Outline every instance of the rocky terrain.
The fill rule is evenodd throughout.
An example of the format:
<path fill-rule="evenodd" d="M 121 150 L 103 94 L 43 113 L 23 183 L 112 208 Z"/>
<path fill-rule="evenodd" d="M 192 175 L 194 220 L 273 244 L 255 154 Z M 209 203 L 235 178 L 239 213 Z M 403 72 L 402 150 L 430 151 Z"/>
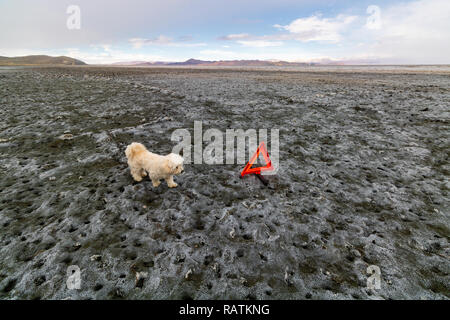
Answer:
<path fill-rule="evenodd" d="M 449 143 L 450 139 L 450 71 L 438 69 L 388 68 L 383 70 L 366 68 L 266 69 L 53 67 L 49 68 L 0 68 L 0 299 L 450 299 Z M 265 186 L 253 176 L 238 178 L 243 165 L 186 165 L 184 174 L 176 177 L 179 187 L 171 190 L 164 183 L 155 190 L 148 179 L 134 183 L 127 167 L 124 151 L 127 144 L 137 140 L 156 153 L 169 154 L 174 144 L 169 138 L 175 129 L 185 128 L 192 132 L 195 119 L 203 121 L 203 129 L 216 128 L 224 132 L 228 128 L 278 128 L 280 132 L 280 170 Z M 66 285 L 68 267 L 74 265 L 81 269 L 81 289 L 69 290 Z M 377 265 L 381 271 L 381 289 L 367 289 L 367 267 Z"/>

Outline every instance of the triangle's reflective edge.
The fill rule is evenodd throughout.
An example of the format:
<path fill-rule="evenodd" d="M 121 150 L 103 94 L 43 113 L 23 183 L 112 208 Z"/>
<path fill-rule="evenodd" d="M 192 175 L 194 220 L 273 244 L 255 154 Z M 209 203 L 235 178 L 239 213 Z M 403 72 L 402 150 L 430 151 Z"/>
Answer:
<path fill-rule="evenodd" d="M 256 151 L 251 158 L 241 173 L 241 177 L 242 177 L 247 174 L 259 174 L 263 171 L 268 171 L 273 170 L 273 167 L 266 147 L 264 143 L 265 142 L 261 142 Z M 266 165 L 262 167 L 252 168 L 252 166 L 255 161 L 258 157 L 261 152 L 262 152 Z"/>

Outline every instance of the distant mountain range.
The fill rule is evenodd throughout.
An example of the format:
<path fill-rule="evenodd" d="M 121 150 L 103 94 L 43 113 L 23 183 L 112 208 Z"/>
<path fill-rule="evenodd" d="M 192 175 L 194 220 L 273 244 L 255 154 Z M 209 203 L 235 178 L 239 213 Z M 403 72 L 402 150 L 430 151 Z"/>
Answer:
<path fill-rule="evenodd" d="M 352 61 L 348 60 L 344 61 L 335 61 L 324 59 L 314 62 L 292 62 L 273 60 L 227 60 L 213 61 L 193 59 L 190 59 L 183 62 L 170 62 L 154 61 L 156 62 L 138 61 L 119 62 L 108 65 L 119 66 L 191 66 L 267 66 L 301 66 L 324 65 L 366 65 L 377 64 L 378 61 L 364 60 L 356 60 Z M 0 66 L 26 66 L 49 65 L 86 65 L 85 62 L 66 56 L 54 57 L 43 55 L 29 55 L 31 56 L 15 57 L 4 57 L 0 56 Z"/>
<path fill-rule="evenodd" d="M 302 66 L 313 65 L 313 63 L 302 63 L 281 61 L 267 60 L 231 60 L 211 61 L 192 59 L 190 59 L 183 62 L 148 62 L 142 61 L 122 62 L 114 63 L 111 65 L 124 66 Z"/>
<path fill-rule="evenodd" d="M 15 57 L 4 57 L 0 56 L 0 66 L 26 66 L 47 65 L 87 65 L 84 62 L 76 59 L 64 56 L 57 57 L 53 57 L 45 55 L 29 55 L 31 56 Z"/>

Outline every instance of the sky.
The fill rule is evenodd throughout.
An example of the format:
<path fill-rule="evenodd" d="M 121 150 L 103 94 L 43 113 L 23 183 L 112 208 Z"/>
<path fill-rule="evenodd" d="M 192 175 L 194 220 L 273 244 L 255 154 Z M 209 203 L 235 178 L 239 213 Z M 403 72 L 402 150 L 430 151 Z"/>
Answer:
<path fill-rule="evenodd" d="M 377 64 L 450 64 L 450 0 L 414 0 L 410 1 L 362 0 L 149 0 L 0 0 L 0 56 L 20 56 L 33 54 L 62 55 L 70 56 L 91 64 L 98 64 L 128 61 L 184 61 L 190 58 L 206 60 L 228 60 L 243 59 L 280 60 L 296 62 L 337 62 Z"/>

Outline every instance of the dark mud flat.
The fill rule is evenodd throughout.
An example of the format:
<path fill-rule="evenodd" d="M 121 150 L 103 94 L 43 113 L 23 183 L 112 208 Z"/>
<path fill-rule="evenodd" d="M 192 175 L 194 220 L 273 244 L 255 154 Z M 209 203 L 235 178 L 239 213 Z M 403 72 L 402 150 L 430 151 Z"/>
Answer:
<path fill-rule="evenodd" d="M 2 69 L 0 75 L 0 298 L 5 299 L 159 299 L 163 298 L 226 299 L 450 299 L 449 201 L 450 79 L 448 72 L 368 71 L 363 68 L 345 72 L 321 70 L 297 71 L 217 69 L 66 67 L 62 68 Z M 256 128 L 280 128 L 280 173 L 266 187 L 254 177 L 238 178 L 242 165 L 188 165 L 184 175 L 176 177 L 179 187 L 171 190 L 164 184 L 155 190 L 149 180 L 134 184 L 125 163 L 124 149 L 131 141 L 141 141 L 156 153 L 168 153 L 172 150 L 171 133 L 178 128 L 193 129 L 194 120 L 203 120 L 203 129 Z M 381 268 L 381 290 L 366 289 L 366 269 L 371 264 Z M 78 264 L 82 273 L 80 290 L 66 289 L 67 267 Z M 143 272 L 148 275 L 136 282 L 136 275 Z"/>

